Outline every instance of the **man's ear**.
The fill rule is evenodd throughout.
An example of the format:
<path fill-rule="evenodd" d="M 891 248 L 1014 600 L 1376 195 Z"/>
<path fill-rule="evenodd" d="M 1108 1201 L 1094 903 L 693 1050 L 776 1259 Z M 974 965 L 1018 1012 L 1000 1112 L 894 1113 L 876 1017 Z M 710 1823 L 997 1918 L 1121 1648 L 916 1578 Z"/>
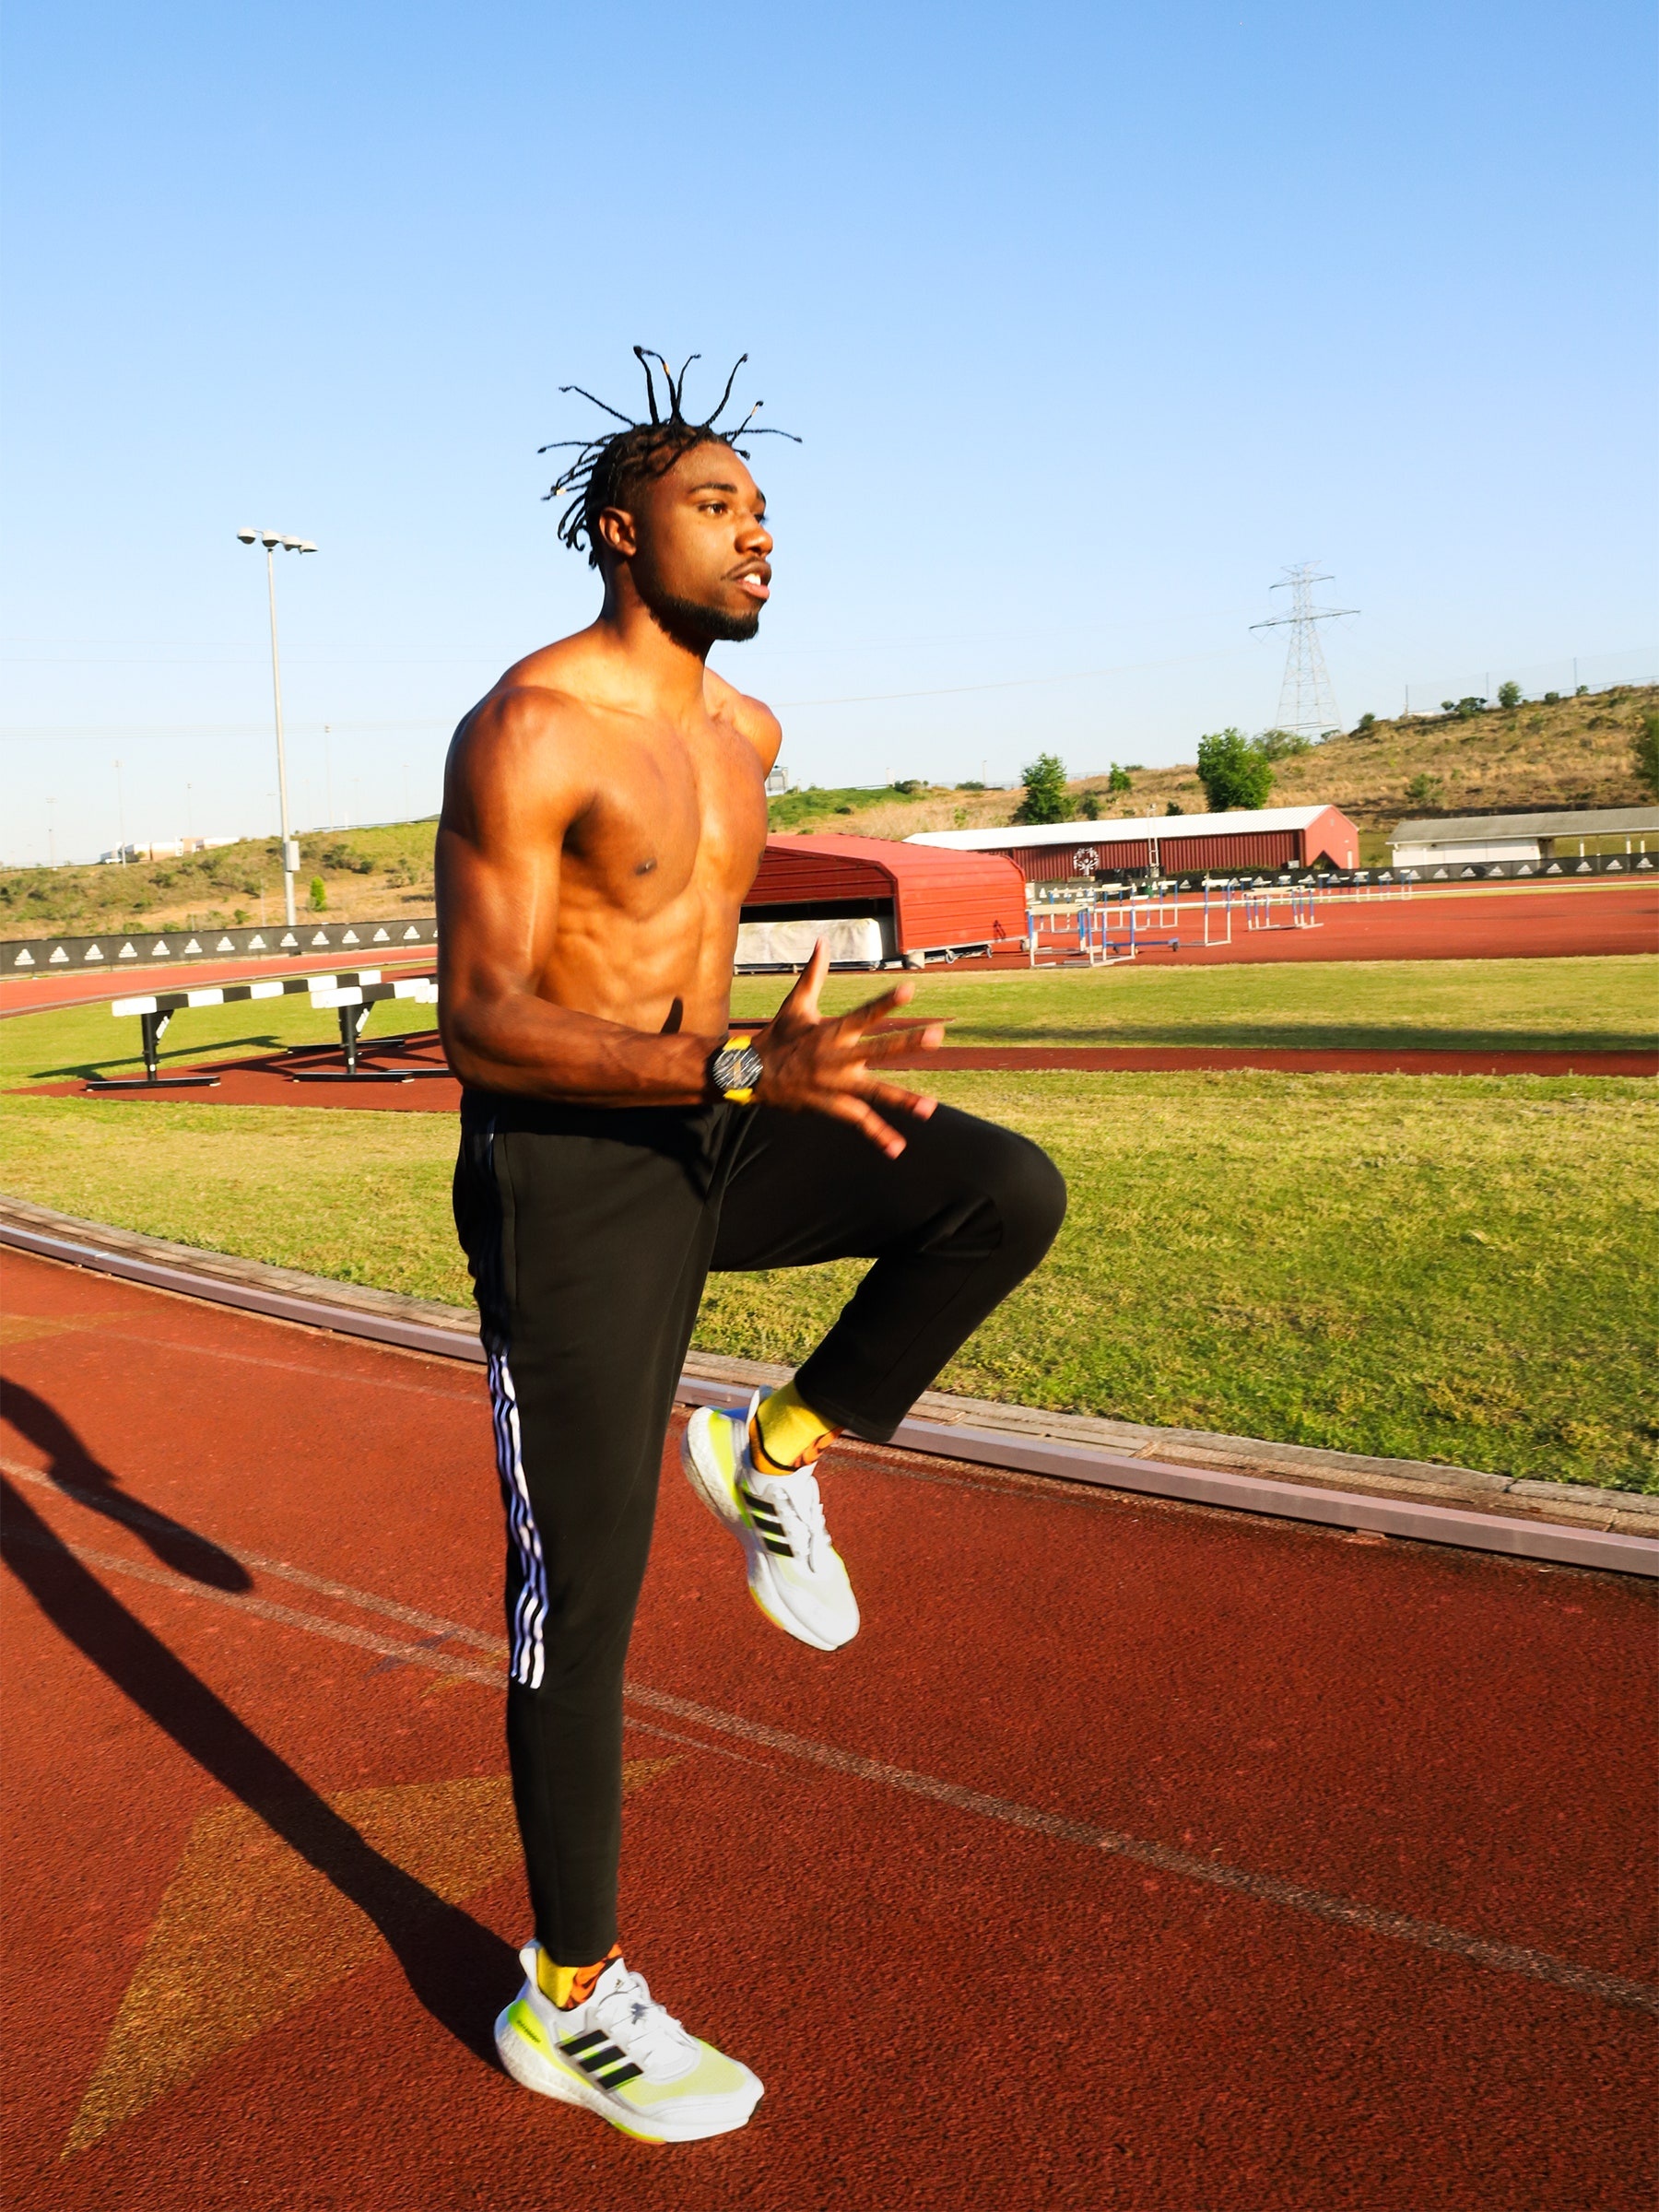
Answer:
<path fill-rule="evenodd" d="M 638 548 L 633 516 L 627 511 L 609 506 L 600 512 L 596 524 L 599 535 L 608 551 L 621 558 L 631 558 Z"/>

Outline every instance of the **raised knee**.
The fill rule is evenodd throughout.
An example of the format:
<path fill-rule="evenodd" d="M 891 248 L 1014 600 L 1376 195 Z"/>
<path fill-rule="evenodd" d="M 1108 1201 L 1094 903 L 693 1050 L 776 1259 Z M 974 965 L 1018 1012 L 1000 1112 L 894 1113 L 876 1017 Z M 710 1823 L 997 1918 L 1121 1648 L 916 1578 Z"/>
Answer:
<path fill-rule="evenodd" d="M 1031 1141 L 1010 1131 L 998 1130 L 999 1144 L 989 1182 L 989 1193 L 1002 1219 L 1005 1243 L 1029 1254 L 1027 1266 L 1035 1265 L 1053 1241 L 1065 1218 L 1067 1191 L 1064 1177 L 1048 1154 Z"/>

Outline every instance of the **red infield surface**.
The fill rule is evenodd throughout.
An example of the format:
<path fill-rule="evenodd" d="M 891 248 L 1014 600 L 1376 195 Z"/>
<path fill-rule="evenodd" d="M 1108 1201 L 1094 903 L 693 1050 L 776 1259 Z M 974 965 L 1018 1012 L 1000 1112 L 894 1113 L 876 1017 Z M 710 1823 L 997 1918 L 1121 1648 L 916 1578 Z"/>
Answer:
<path fill-rule="evenodd" d="M 891 1062 L 894 1070 L 919 1073 L 962 1070 L 1092 1071 L 1269 1070 L 1307 1074 L 1506 1075 L 1659 1077 L 1659 1052 L 1525 1052 L 1173 1047 L 947 1047 Z M 453 1078 L 427 1075 L 404 1084 L 366 1081 L 295 1082 L 289 1070 L 311 1064 L 284 1053 L 238 1062 L 203 1062 L 195 1072 L 214 1073 L 219 1081 L 210 1091 L 135 1088 L 94 1095 L 78 1080 L 30 1088 L 49 1096 L 97 1095 L 163 1105 L 175 1102 L 297 1106 L 455 1113 L 462 1089 Z M 436 1032 L 419 1036 L 406 1053 L 377 1061 L 370 1040 L 365 1049 L 365 1065 L 443 1066 Z M 319 1047 L 314 1065 L 338 1065 L 338 1048 Z M 170 1063 L 169 1073 L 191 1071 Z"/>
<path fill-rule="evenodd" d="M 375 1349 L 14 1257 L 7 1265 L 8 1946 L 6 1971 L 8 2205 L 55 2209 L 627 2207 L 627 2212 L 1082 2206 L 1179 2212 L 1647 2210 L 1653 2199 L 1653 1603 L 1619 1581 L 1108 1496 L 864 1450 L 833 1455 L 826 1490 L 867 1623 L 855 1645 L 830 1659 L 782 1638 L 747 1604 L 735 1554 L 670 1466 L 633 1655 L 625 1936 L 671 2008 L 756 2065 L 768 2091 L 748 2130 L 711 2145 L 650 2149 L 508 2083 L 488 2045 L 527 1924 L 503 1777 L 495 1590 L 503 1544 L 477 1371 Z"/>

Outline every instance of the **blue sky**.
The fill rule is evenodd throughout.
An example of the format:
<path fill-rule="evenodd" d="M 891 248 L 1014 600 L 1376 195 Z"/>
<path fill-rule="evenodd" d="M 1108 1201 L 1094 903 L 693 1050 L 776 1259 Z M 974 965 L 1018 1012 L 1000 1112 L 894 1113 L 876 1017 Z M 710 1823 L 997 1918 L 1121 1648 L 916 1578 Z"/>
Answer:
<path fill-rule="evenodd" d="M 276 818 L 262 557 L 235 543 L 243 521 L 313 537 L 320 553 L 278 573 L 294 798 L 304 825 L 431 807 L 449 728 L 508 660 L 592 614 L 591 572 L 557 544 L 538 445 L 591 419 L 564 381 L 633 404 L 632 341 L 703 355 L 710 378 L 747 349 L 740 391 L 806 441 L 755 449 L 779 535 L 778 582 L 760 640 L 717 663 L 782 712 L 786 760 L 801 781 L 1010 780 L 1038 749 L 1060 750 L 1074 771 L 1190 758 L 1202 730 L 1272 722 L 1283 649 L 1249 634 L 1286 563 L 1320 559 L 1355 618 L 1325 628 L 1344 717 L 1518 679 L 1539 689 L 1659 675 L 1653 547 L 1653 18 L 1646 6 L 921 6 L 723 11 L 690 6 L 111 6 L 19 0 L 6 53 L 8 247 L 4 857 L 84 856 L 115 841 L 118 760 L 127 836 L 265 830 Z"/>

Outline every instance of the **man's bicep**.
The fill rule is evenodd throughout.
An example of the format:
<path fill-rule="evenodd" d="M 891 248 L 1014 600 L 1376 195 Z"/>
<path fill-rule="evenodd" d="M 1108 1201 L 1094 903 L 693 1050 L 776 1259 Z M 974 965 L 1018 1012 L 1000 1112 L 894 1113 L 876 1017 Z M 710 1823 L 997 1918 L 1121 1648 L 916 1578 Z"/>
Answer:
<path fill-rule="evenodd" d="M 574 747 L 561 739 L 555 716 L 521 712 L 481 718 L 457 740 L 452 753 L 436 849 L 441 941 L 447 947 L 446 965 L 463 989 L 531 984 L 546 965 L 558 919 L 559 865 L 566 831 L 590 801 Z"/>

